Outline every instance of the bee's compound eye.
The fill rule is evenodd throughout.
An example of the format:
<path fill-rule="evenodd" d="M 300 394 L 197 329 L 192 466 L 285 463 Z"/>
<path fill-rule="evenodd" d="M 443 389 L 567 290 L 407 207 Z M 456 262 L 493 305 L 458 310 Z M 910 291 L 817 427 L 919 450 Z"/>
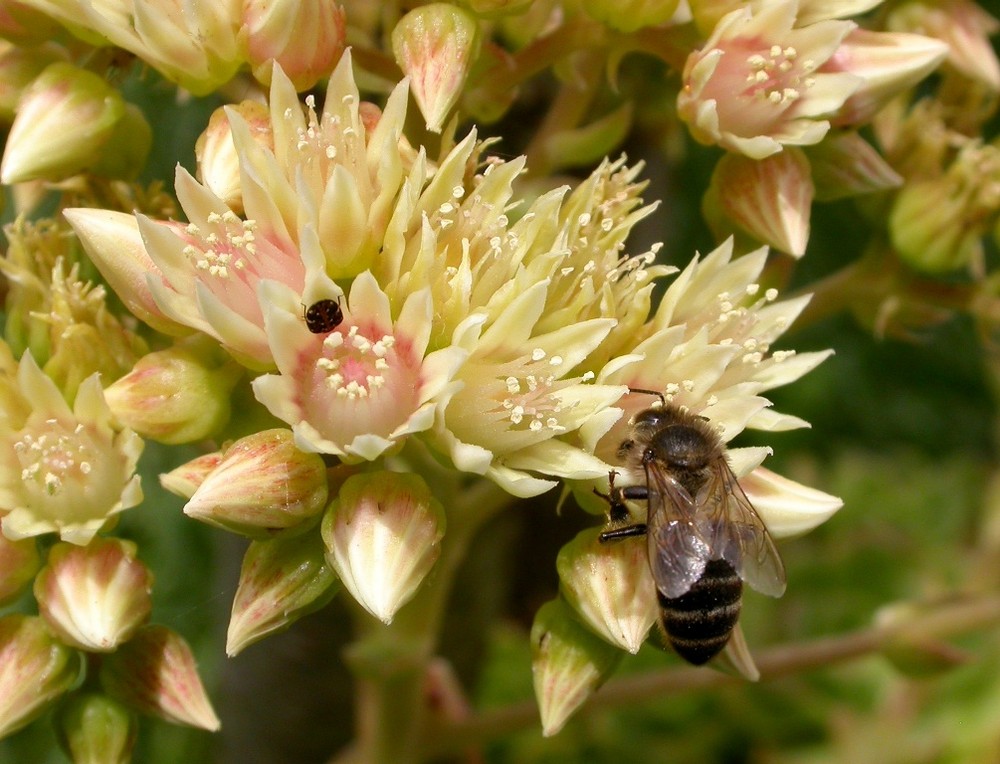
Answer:
<path fill-rule="evenodd" d="M 343 320 L 343 313 L 338 301 L 331 299 L 321 299 L 306 308 L 303 315 L 307 327 L 313 334 L 321 334 L 329 332 L 336 328 Z"/>

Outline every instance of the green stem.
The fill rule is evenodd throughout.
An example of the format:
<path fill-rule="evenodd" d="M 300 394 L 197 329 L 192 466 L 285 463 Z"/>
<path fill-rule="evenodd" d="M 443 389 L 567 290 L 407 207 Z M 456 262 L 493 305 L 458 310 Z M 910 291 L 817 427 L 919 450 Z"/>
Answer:
<path fill-rule="evenodd" d="M 937 640 L 986 627 L 1000 622 L 1000 596 L 993 595 L 950 603 L 898 623 L 867 628 L 837 636 L 779 646 L 761 652 L 754 658 L 763 681 L 831 665 L 876 653 L 912 636 L 921 642 Z M 740 684 L 743 680 L 729 675 L 701 668 L 681 667 L 629 677 L 607 683 L 588 702 L 582 713 L 658 699 L 674 694 Z M 427 737 L 429 752 L 439 756 L 458 752 L 475 745 L 539 724 L 538 710 L 534 701 L 526 701 L 472 715 L 460 722 L 441 725 Z"/>
<path fill-rule="evenodd" d="M 346 659 L 356 678 L 357 708 L 357 738 L 353 747 L 341 760 L 362 761 L 371 764 L 414 764 L 422 759 L 421 748 L 427 716 L 424 689 L 427 667 L 433 656 L 445 606 L 456 571 L 474 534 L 489 517 L 512 501 L 512 497 L 491 483 L 481 481 L 469 487 L 450 484 L 454 498 L 449 501 L 437 491 L 448 507 L 448 524 L 438 561 L 411 601 L 401 608 L 390 625 L 384 625 L 359 607 L 357 618 L 358 639 L 348 648 Z"/>

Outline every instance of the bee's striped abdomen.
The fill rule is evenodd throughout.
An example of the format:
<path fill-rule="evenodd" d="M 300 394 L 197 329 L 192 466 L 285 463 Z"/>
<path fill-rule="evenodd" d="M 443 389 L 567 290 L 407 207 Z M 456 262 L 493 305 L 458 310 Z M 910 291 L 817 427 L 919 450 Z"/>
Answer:
<path fill-rule="evenodd" d="M 662 625 L 673 648 L 681 657 L 695 665 L 701 665 L 707 662 L 724 648 L 739 618 L 741 605 L 742 582 L 733 567 L 724 560 L 719 559 L 709 561 L 702 576 L 686 594 L 676 598 L 668 598 L 658 593 L 659 603 L 662 610 Z"/>

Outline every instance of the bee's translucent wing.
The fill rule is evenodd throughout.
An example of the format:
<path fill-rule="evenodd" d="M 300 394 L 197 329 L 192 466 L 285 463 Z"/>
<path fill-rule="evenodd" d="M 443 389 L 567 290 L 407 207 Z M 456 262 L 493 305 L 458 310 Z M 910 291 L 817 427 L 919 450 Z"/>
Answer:
<path fill-rule="evenodd" d="M 730 563 L 744 582 L 757 591 L 777 598 L 784 593 L 786 584 L 785 571 L 780 556 L 766 527 L 742 489 L 725 459 L 719 459 L 712 465 L 711 476 L 699 493 L 693 510 L 699 527 L 699 536 L 706 540 L 711 549 L 710 559 L 720 558 Z"/>
<path fill-rule="evenodd" d="M 667 598 L 677 598 L 686 593 L 703 574 L 707 562 L 711 557 L 711 544 L 702 534 L 696 515 L 697 509 L 693 498 L 677 481 L 654 463 L 646 466 L 648 491 L 647 506 L 647 532 L 648 554 L 653 578 L 660 593 Z"/>

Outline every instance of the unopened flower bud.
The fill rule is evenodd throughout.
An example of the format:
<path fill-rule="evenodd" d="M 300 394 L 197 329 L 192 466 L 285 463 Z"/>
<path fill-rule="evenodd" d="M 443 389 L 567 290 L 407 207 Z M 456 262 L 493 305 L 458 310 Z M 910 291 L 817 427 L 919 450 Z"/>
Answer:
<path fill-rule="evenodd" d="M 137 548 L 134 543 L 116 538 L 102 539 L 98 538 L 85 547 L 64 543 L 57 544 L 50 550 L 47 563 L 35 580 L 34 591 L 40 614 L 58 637 L 71 646 L 94 652 L 110 652 L 129 639 L 138 628 L 148 620 L 151 610 L 151 594 L 152 578 L 148 569 L 136 557 Z"/>
<path fill-rule="evenodd" d="M 472 62 L 478 54 L 478 30 L 476 21 L 461 9 L 447 3 L 433 3 L 413 9 L 398 22 L 392 33 L 392 45 L 395 58 L 405 74 L 411 78 L 410 88 L 430 131 L 439 133 L 448 114 L 460 95 Z"/>
<path fill-rule="evenodd" d="M 657 594 L 650 570 L 646 544 L 627 540 L 600 544 L 597 529 L 586 529 L 560 550 L 556 562 L 562 594 L 587 625 L 608 642 L 634 654 L 638 651 L 658 616 Z"/>
<path fill-rule="evenodd" d="M 484 18 L 497 18 L 518 15 L 524 12 L 533 0 L 457 0 L 456 4 L 467 8 L 474 13 Z"/>
<path fill-rule="evenodd" d="M 8 185 L 37 179 L 62 180 L 91 166 L 114 131 L 116 124 L 125 114 L 125 105 L 120 94 L 99 76 L 66 63 L 55 63 L 45 69 L 22 98 L 8 137 L 0 169 L 0 181 Z"/>
<path fill-rule="evenodd" d="M 131 640 L 104 658 L 101 665 L 100 680 L 102 687 L 111 695 L 136 711 L 157 716 L 175 724 L 182 724 L 212 731 L 219 729 L 220 723 L 207 697 L 190 648 L 181 636 L 164 626 L 151 625 L 141 628 Z"/>
<path fill-rule="evenodd" d="M 217 451 L 202 455 L 166 473 L 160 474 L 160 483 L 167 490 L 176 495 L 189 500 L 211 472 L 217 468 L 222 461 L 225 452 Z"/>
<path fill-rule="evenodd" d="M 84 693 L 68 699 L 60 705 L 55 719 L 57 736 L 61 747 L 74 764 L 129 764 L 138 732 L 138 721 L 135 715 L 119 702 L 105 695 L 96 693 Z"/>
<path fill-rule="evenodd" d="M 75 208 L 62 211 L 64 216 L 76 232 L 85 250 L 111 288 L 122 300 L 128 310 L 141 320 L 156 329 L 172 336 L 191 332 L 165 315 L 152 297 L 147 278 L 163 278 L 159 269 L 148 255 L 134 215 L 115 211 L 84 208 Z"/>
<path fill-rule="evenodd" d="M 240 374 L 234 363 L 213 358 L 208 352 L 201 352 L 191 343 L 148 354 L 138 361 L 131 372 L 116 381 L 105 390 L 106 400 L 117 419 L 144 437 L 168 444 L 178 444 L 199 441 L 216 433 L 228 422 L 230 414 L 230 394 Z"/>
<path fill-rule="evenodd" d="M 83 666 L 78 653 L 54 638 L 41 618 L 16 614 L 0 617 L 0 739 L 26 725 L 46 710 L 54 700 L 71 688 L 77 682 Z"/>
<path fill-rule="evenodd" d="M 270 85 L 273 63 L 277 63 L 292 82 L 298 92 L 309 89 L 322 77 L 330 73 L 345 48 L 346 19 L 343 9 L 337 6 L 334 0 L 315 0 L 303 3 L 299 0 L 245 0 L 243 7 L 243 27 L 247 40 L 248 58 L 255 78 L 266 86 Z"/>
<path fill-rule="evenodd" d="M 184 511 L 188 516 L 219 527 L 256 538 L 268 538 L 276 532 L 296 526 L 321 513 L 327 502 L 326 468 L 319 454 L 302 452 L 296 446 L 291 431 L 279 428 L 256 433 L 236 441 L 226 451 L 220 463 L 205 479 L 185 506 Z"/>
<path fill-rule="evenodd" d="M 549 737 L 559 732 L 571 715 L 593 694 L 615 669 L 624 653 L 598 637 L 577 621 L 571 608 L 561 599 L 555 599 L 542 606 L 536 614 L 530 636 L 534 689 L 541 717 L 543 734 Z"/>
<path fill-rule="evenodd" d="M 254 140 L 273 152 L 273 133 L 271 127 L 269 110 L 265 104 L 257 101 L 245 101 L 239 104 L 216 109 L 211 116 L 208 126 L 196 142 L 195 151 L 198 164 L 197 177 L 236 214 L 243 214 L 243 205 L 240 164 L 229 119 L 229 114 L 238 114 L 246 124 Z"/>
<path fill-rule="evenodd" d="M 948 49 L 945 44 L 930 37 L 914 34 L 874 32 L 862 29 L 855 29 L 847 35 L 834 57 L 823 67 L 823 71 L 838 71 L 850 73 L 861 78 L 862 83 L 839 110 L 832 122 L 838 125 L 861 125 L 866 123 L 895 96 L 917 84 L 935 69 L 946 57 Z"/>
<path fill-rule="evenodd" d="M 670 20 L 678 6 L 678 0 L 582 0 L 582 7 L 588 15 L 615 30 L 628 33 L 646 27 L 660 25 Z"/>
<path fill-rule="evenodd" d="M 0 41 L 0 118 L 7 122 L 12 122 L 16 114 L 20 100 L 24 92 L 48 66 L 59 61 L 64 61 L 66 57 L 65 50 L 52 43 L 29 47 L 18 46 Z"/>
<path fill-rule="evenodd" d="M 891 31 L 912 32 L 940 39 L 948 45 L 948 63 L 965 76 L 985 84 L 994 92 L 1000 91 L 1000 63 L 989 38 L 1000 29 L 1000 23 L 976 3 L 969 0 L 949 0 L 942 2 L 916 0 L 893 5 L 887 17 L 887 26 Z"/>
<path fill-rule="evenodd" d="M 152 145 L 152 130 L 142 111 L 133 104 L 126 104 L 121 118 L 115 122 L 112 132 L 95 161 L 87 168 L 92 174 L 107 178 L 130 180 L 135 178 L 145 165 Z"/>
<path fill-rule="evenodd" d="M 982 238 L 996 220 L 1000 199 L 994 179 L 1000 166 L 1000 149 L 990 145 L 967 144 L 959 153 L 944 175 L 926 180 L 909 182 L 900 190 L 889 216 L 889 231 L 893 245 L 902 259 L 917 270 L 938 273 L 966 266 L 982 256 Z"/>
<path fill-rule="evenodd" d="M 325 558 L 325 548 L 318 533 L 306 533 L 291 537 L 281 536 L 271 540 L 252 542 L 245 553 L 240 573 L 239 585 L 234 600 L 227 635 L 226 653 L 233 657 L 250 645 L 289 626 L 300 618 L 324 606 L 337 592 L 337 578 Z"/>
<path fill-rule="evenodd" d="M 28 48 L 41 45 L 54 38 L 58 38 L 61 29 L 54 19 L 43 12 L 16 0 L 5 0 L 0 6 L 0 36 L 5 40 L 17 43 L 19 47 Z"/>
<path fill-rule="evenodd" d="M 786 147 L 784 151 L 756 161 L 738 154 L 727 154 L 720 159 L 715 168 L 707 198 L 716 205 L 726 218 L 760 242 L 797 257 L 803 255 L 808 244 L 811 206 L 814 192 L 809 163 L 801 149 Z"/>
<path fill-rule="evenodd" d="M 869 143 L 856 132 L 851 131 L 829 136 L 822 142 L 807 151 L 818 201 L 828 201 L 891 189 L 902 185 L 903 179 Z"/>
<path fill-rule="evenodd" d="M 398 609 L 412 597 L 438 557 L 445 528 L 445 517 L 442 506 L 433 498 L 427 485 L 416 474 L 381 471 L 353 476 L 346 481 L 323 519 L 322 534 L 327 550 L 327 558 L 351 594 L 366 610 L 383 622 L 390 623 Z"/>
<path fill-rule="evenodd" d="M 33 579 L 40 567 L 40 560 L 36 544 L 33 538 L 24 539 L 19 541 L 12 541 L 0 532 L 0 606 L 8 604 L 17 598 L 29 582 Z"/>

